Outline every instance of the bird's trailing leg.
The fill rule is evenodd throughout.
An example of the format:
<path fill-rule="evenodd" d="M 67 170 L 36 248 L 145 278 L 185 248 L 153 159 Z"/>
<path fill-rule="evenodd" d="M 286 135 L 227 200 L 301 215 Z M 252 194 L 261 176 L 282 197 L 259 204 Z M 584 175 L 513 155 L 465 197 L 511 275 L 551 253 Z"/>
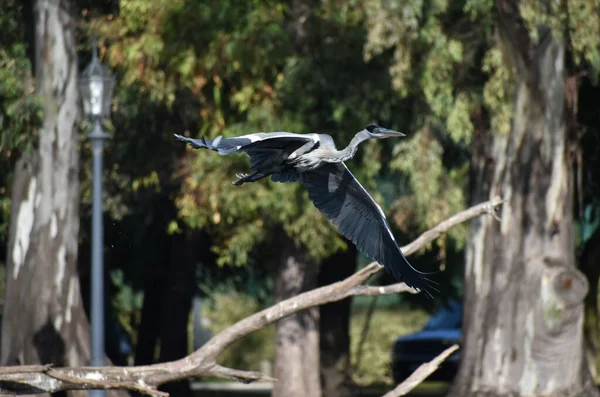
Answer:
<path fill-rule="evenodd" d="M 246 182 L 254 182 L 259 180 L 268 176 L 269 175 L 258 172 L 254 172 L 254 173 L 247 175 L 249 174 L 237 174 L 235 175 L 239 178 L 238 180 L 231 182 L 234 183 L 232 184 L 237 186 L 241 185 Z"/>

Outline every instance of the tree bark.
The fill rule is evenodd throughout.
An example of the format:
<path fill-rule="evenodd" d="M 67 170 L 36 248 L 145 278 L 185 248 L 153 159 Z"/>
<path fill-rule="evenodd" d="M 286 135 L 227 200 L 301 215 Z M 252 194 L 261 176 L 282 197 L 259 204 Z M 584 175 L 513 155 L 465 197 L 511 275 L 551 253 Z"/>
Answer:
<path fill-rule="evenodd" d="M 352 380 L 350 364 L 350 316 L 352 299 L 348 298 L 343 300 L 327 304 L 320 307 L 320 369 L 323 392 L 327 397 L 350 397 L 358 395 L 359 390 Z M 320 286 L 328 285 L 348 277 L 355 272 L 357 252 L 355 246 L 350 242 L 346 251 L 336 253 L 322 263 L 320 268 L 318 281 Z"/>
<path fill-rule="evenodd" d="M 585 311 L 584 334 L 588 367 L 593 378 L 597 377 L 597 364 L 600 336 L 600 314 L 598 304 L 598 281 L 600 277 L 600 247 L 600 229 L 597 229 L 587 243 L 581 255 L 580 262 L 582 271 L 586 276 L 590 285 L 588 294 L 585 299 Z"/>
<path fill-rule="evenodd" d="M 164 297 L 161 291 L 163 286 L 160 281 L 163 280 L 157 272 L 158 265 L 155 264 L 147 269 L 144 276 L 144 297 L 138 334 L 138 338 L 135 350 L 135 365 L 149 365 L 154 363 L 156 349 L 159 338 L 160 323 L 160 311 L 156 309 L 161 307 L 161 299 Z"/>
<path fill-rule="evenodd" d="M 89 324 L 82 303 L 77 265 L 79 222 L 79 180 L 78 127 L 79 110 L 77 80 L 78 72 L 75 36 L 75 24 L 73 4 L 66 0 L 38 0 L 33 2 L 34 30 L 34 63 L 38 94 L 43 98 L 43 121 L 38 131 L 40 147 L 32 153 L 24 155 L 17 163 L 12 190 L 12 211 L 7 263 L 7 288 L 2 330 L 0 362 L 4 365 L 52 364 L 58 366 L 79 366 L 88 364 L 90 356 Z M 86 391 L 70 391 L 70 395 L 88 395 Z M 124 392 L 111 391 L 111 395 L 128 395 Z"/>
<path fill-rule="evenodd" d="M 276 327 L 275 367 L 274 369 L 275 377 L 279 380 L 274 385 L 272 397 L 320 397 L 322 393 L 319 370 L 320 361 L 319 354 L 319 308 L 315 307 L 300 312 L 279 321 Z M 277 302 L 317 287 L 318 267 L 309 261 L 305 252 L 295 246 L 293 241 L 282 233 L 283 237 L 281 241 L 282 251 L 276 274 L 275 291 Z M 285 26 L 293 43 L 295 52 L 299 57 L 309 52 L 306 24 L 310 16 L 311 10 L 309 4 L 312 0 L 288 0 Z"/>
<path fill-rule="evenodd" d="M 172 243 L 171 259 L 164 289 L 164 298 L 162 304 L 162 312 L 160 334 L 161 345 L 158 363 L 178 360 L 188 355 L 188 326 L 194 293 L 196 289 L 194 243 L 187 234 L 178 234 L 171 237 Z M 161 387 L 160 390 L 167 392 L 171 395 L 185 397 L 192 395 L 189 380 L 169 383 Z"/>
<path fill-rule="evenodd" d="M 275 377 L 278 381 L 274 385 L 272 397 L 318 397 L 322 396 L 319 369 L 319 307 L 313 307 L 280 320 L 276 326 Z M 276 301 L 281 301 L 317 287 L 317 266 L 309 261 L 303 251 L 295 246 L 294 242 L 286 237 L 282 245 L 282 254 L 276 277 Z"/>
<path fill-rule="evenodd" d="M 87 322 L 81 302 L 79 280 L 76 272 L 77 242 L 79 227 L 79 175 L 78 138 L 76 125 L 79 114 L 77 86 L 77 60 L 75 50 L 74 21 L 67 2 L 60 3 L 39 0 L 35 2 L 34 11 L 37 23 L 35 38 L 36 78 L 39 94 L 44 98 L 44 113 L 43 124 L 39 130 L 39 149 L 30 155 L 25 155 L 18 161 L 13 185 L 11 227 L 9 243 L 7 293 L 2 333 L 2 363 L 6 365 L 49 363 L 60 365 L 86 365 L 89 357 L 89 338 Z"/>
<path fill-rule="evenodd" d="M 289 0 L 286 2 L 288 7 L 287 10 L 286 24 L 285 25 L 291 37 L 295 52 L 300 56 L 308 54 L 309 50 L 308 43 L 308 30 L 306 27 L 310 14 L 311 8 L 314 2 L 313 0 Z"/>
<path fill-rule="evenodd" d="M 573 236 L 573 171 L 567 152 L 568 140 L 565 127 L 564 72 L 565 44 L 553 37 L 547 27 L 539 27 L 539 42 L 532 41 L 520 17 L 518 2 L 498 0 L 497 4 L 499 43 L 509 67 L 515 71 L 514 116 L 510 133 L 502 134 L 487 131 L 474 138 L 473 152 L 474 202 L 489 196 L 501 195 L 504 199 L 501 223 L 485 217 L 474 220 L 467 246 L 465 284 L 464 337 L 461 366 L 450 396 L 549 396 L 598 395 L 590 381 L 583 350 L 583 300 L 588 290 L 587 279 L 575 268 Z"/>

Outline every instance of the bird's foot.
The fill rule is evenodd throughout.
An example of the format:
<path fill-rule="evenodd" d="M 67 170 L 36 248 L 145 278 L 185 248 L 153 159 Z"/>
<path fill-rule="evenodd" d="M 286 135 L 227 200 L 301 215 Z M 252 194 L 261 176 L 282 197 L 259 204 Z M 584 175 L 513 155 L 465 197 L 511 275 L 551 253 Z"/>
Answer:
<path fill-rule="evenodd" d="M 236 176 L 239 179 L 237 180 L 232 182 L 233 185 L 238 186 L 243 184 L 248 176 L 247 174 L 238 173 Z"/>

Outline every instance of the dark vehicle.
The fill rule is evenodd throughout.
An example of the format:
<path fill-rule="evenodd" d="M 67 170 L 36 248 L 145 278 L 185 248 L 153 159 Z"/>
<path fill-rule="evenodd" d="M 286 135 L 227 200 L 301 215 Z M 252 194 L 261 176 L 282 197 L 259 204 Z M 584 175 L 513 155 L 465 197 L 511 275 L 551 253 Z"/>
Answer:
<path fill-rule="evenodd" d="M 462 304 L 457 301 L 449 301 L 447 305 L 436 312 L 428 321 L 422 331 L 399 337 L 394 344 L 392 355 L 392 369 L 395 382 L 401 383 L 422 364 L 430 361 L 453 344 L 460 342 L 462 332 L 461 328 L 462 316 Z M 459 359 L 459 350 L 449 356 L 445 361 L 427 380 L 451 381 L 457 372 Z"/>

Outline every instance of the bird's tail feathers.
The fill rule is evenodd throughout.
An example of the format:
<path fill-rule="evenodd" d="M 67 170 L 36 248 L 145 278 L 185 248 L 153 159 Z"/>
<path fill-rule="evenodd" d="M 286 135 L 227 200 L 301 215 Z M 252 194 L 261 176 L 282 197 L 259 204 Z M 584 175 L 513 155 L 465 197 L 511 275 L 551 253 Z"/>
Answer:
<path fill-rule="evenodd" d="M 396 279 L 402 281 L 408 286 L 426 294 L 429 298 L 433 299 L 434 298 L 433 294 L 440 292 L 438 288 L 439 284 L 427 276 L 438 273 L 439 272 L 424 272 L 418 270 L 411 265 L 403 254 L 402 255 L 405 266 L 409 266 L 407 270 L 404 266 L 398 268 L 394 267 L 389 270 Z"/>
<path fill-rule="evenodd" d="M 439 285 L 440 284 L 424 276 L 421 276 L 422 286 L 417 288 L 420 291 L 425 293 L 430 299 L 434 299 L 433 292 L 431 291 L 433 291 L 439 294 L 441 292 L 440 291 L 438 287 Z"/>
<path fill-rule="evenodd" d="M 177 140 L 185 142 L 195 149 L 203 148 L 218 151 L 219 144 L 223 136 L 219 136 L 213 140 L 206 140 L 204 136 L 199 139 L 195 139 L 186 137 L 178 134 L 173 134 Z"/>
<path fill-rule="evenodd" d="M 434 299 L 434 294 L 440 294 L 439 283 L 438 283 L 430 278 L 420 274 L 414 274 L 407 278 L 406 275 L 403 275 L 403 282 L 410 287 L 415 289 L 426 294 L 429 299 Z"/>
<path fill-rule="evenodd" d="M 178 134 L 174 134 L 174 136 L 177 140 L 182 141 L 188 143 L 191 147 L 195 149 L 206 148 L 210 149 L 209 142 L 208 144 L 204 137 L 200 139 L 195 139 L 186 137 Z"/>

